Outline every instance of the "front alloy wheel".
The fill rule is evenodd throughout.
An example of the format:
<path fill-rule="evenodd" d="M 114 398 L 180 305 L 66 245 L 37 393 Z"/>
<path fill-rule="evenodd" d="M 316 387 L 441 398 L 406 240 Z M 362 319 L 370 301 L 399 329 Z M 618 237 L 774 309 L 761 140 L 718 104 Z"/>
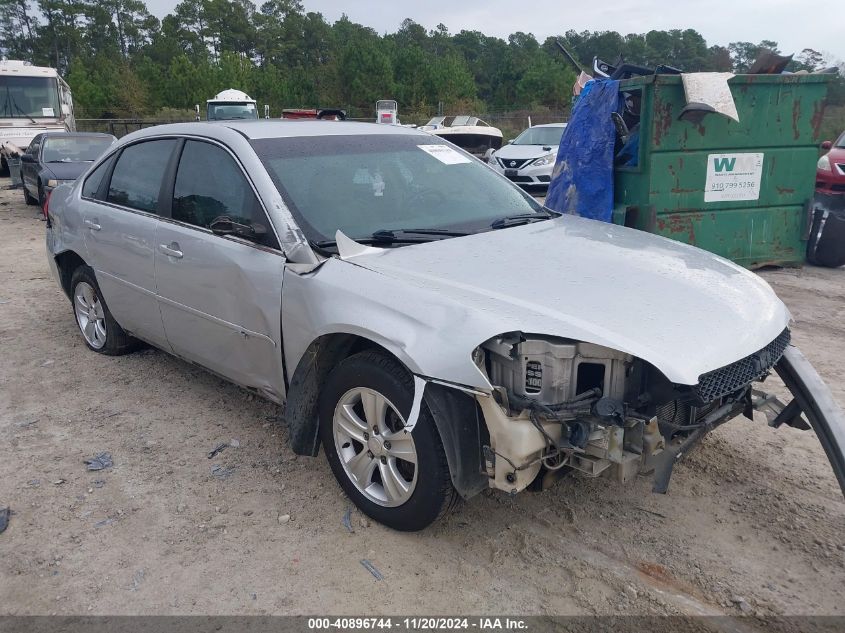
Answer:
<path fill-rule="evenodd" d="M 343 395 L 336 406 L 333 420 L 334 444 L 344 470 L 355 486 L 366 498 L 380 506 L 395 507 L 405 503 L 413 494 L 417 480 L 417 454 L 412 434 L 404 431 L 405 421 L 394 405 L 380 393 L 368 388 L 353 388 Z"/>
<path fill-rule="evenodd" d="M 359 353 L 345 359 L 330 373 L 320 393 L 319 409 L 321 442 L 329 464 L 341 487 L 363 513 L 396 530 L 411 531 L 423 529 L 450 509 L 457 501 L 441 439 L 428 407 L 423 403 L 416 424 L 410 432 L 405 427 L 412 406 L 414 385 L 412 375 L 396 359 L 384 353 L 370 350 Z"/>

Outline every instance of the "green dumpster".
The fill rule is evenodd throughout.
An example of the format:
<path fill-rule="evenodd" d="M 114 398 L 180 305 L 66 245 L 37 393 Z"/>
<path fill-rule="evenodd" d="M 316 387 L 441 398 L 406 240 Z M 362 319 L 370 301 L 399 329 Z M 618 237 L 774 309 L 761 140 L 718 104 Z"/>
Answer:
<path fill-rule="evenodd" d="M 805 260 L 808 220 L 814 190 L 819 134 L 829 76 L 821 75 L 737 75 L 728 82 L 739 114 L 739 123 L 718 114 L 707 114 L 695 123 L 678 118 L 686 103 L 680 75 L 658 75 L 637 77 L 620 82 L 620 90 L 640 97 L 639 148 L 635 166 L 615 167 L 614 222 L 689 243 L 723 256 L 751 269 L 766 265 L 801 266 Z"/>

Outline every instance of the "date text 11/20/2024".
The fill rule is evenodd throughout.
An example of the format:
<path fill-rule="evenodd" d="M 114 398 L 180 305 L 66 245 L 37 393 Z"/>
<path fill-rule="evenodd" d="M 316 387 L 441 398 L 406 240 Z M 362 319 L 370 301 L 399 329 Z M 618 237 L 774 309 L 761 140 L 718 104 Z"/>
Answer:
<path fill-rule="evenodd" d="M 521 631 L 528 628 L 526 621 L 519 618 L 501 617 L 395 617 L 342 617 L 338 618 L 308 618 L 308 630 L 389 630 L 393 629 L 410 631 L 435 630 Z"/>

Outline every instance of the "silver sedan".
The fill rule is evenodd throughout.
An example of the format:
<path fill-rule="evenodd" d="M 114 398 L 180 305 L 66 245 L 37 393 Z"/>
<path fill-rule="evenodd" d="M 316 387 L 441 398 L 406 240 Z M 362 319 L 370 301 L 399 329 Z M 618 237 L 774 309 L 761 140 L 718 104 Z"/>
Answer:
<path fill-rule="evenodd" d="M 490 487 L 508 493 L 549 485 L 564 471 L 627 481 L 638 474 L 654 474 L 656 491 L 665 492 L 674 463 L 709 430 L 755 408 L 766 408 L 776 423 L 803 427 L 807 418 L 821 438 L 843 483 L 843 417 L 818 377 L 789 343 L 789 312 L 764 281 L 730 262 L 689 246 L 622 227 L 551 213 L 503 177 L 442 139 L 407 128 L 340 122 L 229 122 L 157 126 L 126 136 L 73 185 L 58 186 L 48 204 L 47 248 L 53 273 L 70 300 L 81 334 L 90 350 L 110 356 L 129 352 L 145 342 L 203 367 L 284 406 L 291 445 L 298 454 L 317 455 L 321 445 L 339 484 L 364 513 L 398 530 L 416 530 L 428 525 L 456 502 Z M 751 388 L 774 370 L 798 397 L 787 407 Z"/>

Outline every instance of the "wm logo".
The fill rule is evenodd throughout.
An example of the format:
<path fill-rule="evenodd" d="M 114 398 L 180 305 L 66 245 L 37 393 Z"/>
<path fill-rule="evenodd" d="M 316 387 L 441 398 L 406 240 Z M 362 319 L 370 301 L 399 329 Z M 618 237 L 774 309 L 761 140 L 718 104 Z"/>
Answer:
<path fill-rule="evenodd" d="M 736 156 L 731 158 L 714 158 L 714 165 L 716 173 L 725 171 L 728 172 L 732 172 L 734 169 L 736 160 Z"/>

